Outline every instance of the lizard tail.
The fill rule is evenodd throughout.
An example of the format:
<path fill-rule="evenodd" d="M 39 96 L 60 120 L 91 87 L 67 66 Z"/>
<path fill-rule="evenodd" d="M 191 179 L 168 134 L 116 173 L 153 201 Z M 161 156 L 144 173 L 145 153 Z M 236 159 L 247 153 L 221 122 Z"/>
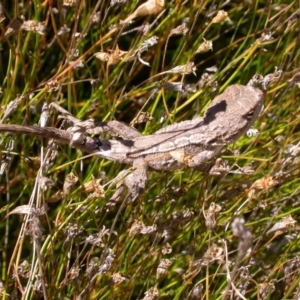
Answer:
<path fill-rule="evenodd" d="M 31 126 L 13 125 L 9 124 L 0 124 L 0 132 L 6 132 L 20 134 L 24 134 L 28 135 L 39 136 L 43 138 L 52 138 L 63 144 L 70 144 L 73 134 L 64 130 L 54 128 L 47 127 Z"/>
<path fill-rule="evenodd" d="M 126 154 L 128 152 L 129 146 L 130 141 L 104 140 L 88 136 L 84 136 L 83 140 L 74 141 L 74 133 L 68 131 L 50 127 L 28 126 L 17 125 L 9 124 L 0 124 L 0 132 L 6 132 L 18 134 L 23 134 L 53 139 L 59 143 L 69 145 L 78 149 L 84 152 L 90 153 L 110 160 L 123 162 L 126 163 L 130 163 L 133 159 L 128 158 Z"/>
<path fill-rule="evenodd" d="M 0 132 L 31 135 L 34 136 L 38 136 L 42 138 L 48 138 L 53 139 L 59 143 L 64 144 L 70 145 L 84 152 L 97 154 L 98 150 L 97 146 L 94 139 L 88 136 L 85 138 L 84 143 L 78 142 L 73 142 L 73 133 L 68 131 L 55 128 L 47 127 L 31 126 L 27 126 L 8 124 L 0 124 Z"/>

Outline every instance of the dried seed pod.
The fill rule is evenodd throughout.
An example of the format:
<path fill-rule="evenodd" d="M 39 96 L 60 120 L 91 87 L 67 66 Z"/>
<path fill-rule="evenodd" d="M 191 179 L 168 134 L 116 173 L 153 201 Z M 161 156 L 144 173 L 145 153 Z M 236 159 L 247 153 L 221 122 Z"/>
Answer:
<path fill-rule="evenodd" d="M 250 127 L 246 133 L 248 137 L 254 137 L 258 136 L 259 132 L 258 130 L 252 127 L 251 128 Z"/>
<path fill-rule="evenodd" d="M 19 276 L 23 278 L 28 278 L 30 277 L 31 269 L 31 265 L 27 260 L 23 260 L 21 264 L 20 263 L 17 269 L 18 273 L 18 277 Z"/>
<path fill-rule="evenodd" d="M 53 165 L 56 158 L 58 154 L 58 147 L 57 143 L 53 140 L 50 140 L 48 144 L 48 154 L 45 159 L 43 165 L 43 170 L 45 171 L 49 170 L 52 165 Z"/>
<path fill-rule="evenodd" d="M 128 281 L 128 279 L 121 274 L 120 273 L 116 273 L 112 275 L 109 281 L 109 284 L 112 285 L 116 285 L 125 281 Z"/>
<path fill-rule="evenodd" d="M 99 23 L 100 21 L 100 19 L 101 15 L 99 10 L 97 13 L 96 11 L 96 13 L 92 15 L 92 23 Z"/>
<path fill-rule="evenodd" d="M 123 51 L 119 49 L 118 45 L 116 45 L 116 49 L 112 51 L 112 52 L 109 56 L 107 63 L 107 65 L 114 65 L 120 62 L 125 54 L 127 53 L 127 51 Z"/>
<path fill-rule="evenodd" d="M 165 82 L 163 83 L 162 83 L 160 87 L 164 88 L 169 89 L 176 92 L 184 92 L 184 84 L 181 82 Z"/>
<path fill-rule="evenodd" d="M 293 219 L 291 215 L 287 215 L 289 216 L 283 218 L 276 223 L 272 228 L 267 231 L 267 234 L 274 232 L 275 232 L 278 234 L 283 233 L 291 228 L 293 228 L 297 222 L 295 219 Z"/>
<path fill-rule="evenodd" d="M 217 15 L 213 18 L 212 23 L 219 23 L 226 19 L 229 20 L 228 15 L 229 14 L 225 11 L 223 10 L 219 10 L 221 11 L 218 11 Z"/>
<path fill-rule="evenodd" d="M 212 202 L 210 205 L 209 209 L 205 212 L 205 223 L 208 229 L 211 230 L 216 227 L 217 222 L 216 218 L 221 210 L 221 206 L 216 204 L 214 203 L 216 202 Z"/>
<path fill-rule="evenodd" d="M 135 124 L 145 123 L 152 120 L 153 118 L 150 113 L 146 112 L 140 112 L 136 118 L 130 123 Z"/>
<path fill-rule="evenodd" d="M 92 87 L 93 88 L 94 88 L 98 89 L 100 85 L 100 80 L 98 79 L 92 79 L 91 78 L 90 83 Z M 95 107 L 96 109 L 97 104 L 95 102 L 94 100 L 93 105 L 91 105 L 88 111 L 94 111 Z"/>
<path fill-rule="evenodd" d="M 72 191 L 75 185 L 78 181 L 78 177 L 74 175 L 74 173 L 70 172 L 66 177 L 63 186 L 63 194 L 66 196 L 68 196 Z"/>
<path fill-rule="evenodd" d="M 143 222 L 138 220 L 139 221 L 134 222 L 134 223 L 131 227 L 129 231 L 129 236 L 131 236 L 139 234 L 144 227 L 145 229 L 145 226 Z"/>
<path fill-rule="evenodd" d="M 226 174 L 229 172 L 230 168 L 227 164 L 227 162 L 222 160 L 223 159 L 220 158 L 216 159 L 215 163 L 209 171 L 210 176 L 211 175 L 218 176 Z"/>
<path fill-rule="evenodd" d="M 260 190 L 267 190 L 276 186 L 279 184 L 279 181 L 275 180 L 272 176 L 269 176 L 267 175 L 255 181 L 250 188 L 249 193 L 249 197 L 250 195 L 253 196 L 255 192 L 255 191 Z"/>
<path fill-rule="evenodd" d="M 213 75 L 206 72 L 204 72 L 201 76 L 200 81 L 199 79 L 198 85 L 200 89 L 204 87 L 205 85 L 213 80 Z"/>
<path fill-rule="evenodd" d="M 59 85 L 58 81 L 56 79 L 52 79 L 54 80 L 51 80 L 47 82 L 45 88 L 46 86 L 46 88 L 49 92 L 53 92 L 58 91 L 60 86 Z"/>
<path fill-rule="evenodd" d="M 261 84 L 264 90 L 265 89 L 266 91 L 267 87 L 272 83 L 275 83 L 279 81 L 281 77 L 282 73 L 282 70 L 281 70 L 276 67 L 275 68 L 275 72 L 273 73 L 268 74 L 264 77 L 263 78 Z"/>
<path fill-rule="evenodd" d="M 159 299 L 159 292 L 157 288 L 156 287 L 151 287 L 147 292 L 146 290 L 145 295 L 143 299 L 141 300 L 155 300 Z"/>
<path fill-rule="evenodd" d="M 99 231 L 95 233 L 88 236 L 85 240 L 86 243 L 89 244 L 96 246 L 100 248 L 104 248 L 105 246 L 105 244 L 102 237 L 109 236 L 109 229 L 107 229 L 104 225 L 103 228 Z"/>
<path fill-rule="evenodd" d="M 211 50 L 212 52 L 213 48 L 213 44 L 212 41 L 203 39 L 204 41 L 198 48 L 196 52 L 195 52 L 196 54 L 200 53 L 204 53 L 209 51 Z"/>
<path fill-rule="evenodd" d="M 86 272 L 87 274 L 90 278 L 98 272 L 100 262 L 98 261 L 100 261 L 99 257 L 95 257 L 95 256 L 90 258 L 86 268 Z"/>
<path fill-rule="evenodd" d="M 127 23 L 133 19 L 139 17 L 141 17 L 156 14 L 160 13 L 163 9 L 165 5 L 165 1 L 163 0 L 148 0 L 148 1 L 139 6 L 136 10 L 125 19 L 122 23 Z"/>
<path fill-rule="evenodd" d="M 96 58 L 102 61 L 108 61 L 109 57 L 109 54 L 105 52 L 98 52 L 94 54 Z"/>
<path fill-rule="evenodd" d="M 270 296 L 275 290 L 275 286 L 274 282 L 275 282 L 274 280 L 270 280 L 270 281 L 266 283 L 262 283 L 258 285 L 259 287 L 259 299 L 263 300 L 267 299 L 271 299 Z"/>
<path fill-rule="evenodd" d="M 89 181 L 86 183 L 81 187 L 81 191 L 87 193 L 91 193 L 99 198 L 100 198 L 100 193 L 102 198 L 104 195 L 104 190 L 102 186 L 100 185 L 101 179 L 91 179 L 93 180 Z M 64 193 L 61 191 L 59 191 L 56 193 L 48 199 L 48 202 L 56 202 L 64 198 Z"/>
<path fill-rule="evenodd" d="M 109 248 L 106 251 L 105 256 L 98 270 L 99 274 L 103 274 L 107 273 L 110 269 L 111 268 L 116 256 L 113 250 Z"/>
<path fill-rule="evenodd" d="M 194 62 L 189 62 L 185 65 L 177 66 L 170 70 L 165 72 L 165 73 L 182 74 L 189 74 L 193 73 L 196 76 L 195 70 L 196 72 L 196 67 L 194 66 Z"/>
<path fill-rule="evenodd" d="M 187 299 L 193 300 L 200 299 L 201 299 L 202 292 L 204 288 L 202 283 L 200 282 L 199 282 L 195 284 L 191 290 L 191 292 L 189 294 Z"/>
<path fill-rule="evenodd" d="M 157 232 L 157 225 L 154 225 L 150 226 L 145 226 L 140 232 L 140 233 L 145 235 L 146 234 L 152 234 L 156 232 Z"/>
<path fill-rule="evenodd" d="M 239 169 L 243 175 L 244 174 L 249 175 L 254 174 L 255 170 L 253 168 L 252 164 L 248 165 L 242 167 L 239 167 Z"/>
<path fill-rule="evenodd" d="M 172 252 L 172 248 L 170 244 L 168 243 L 166 243 L 162 248 L 162 254 L 167 255 L 165 254 L 170 254 Z"/>
<path fill-rule="evenodd" d="M 69 61 L 68 64 L 72 66 L 73 69 L 79 69 L 84 67 L 84 63 L 83 60 L 80 60 L 76 62 L 74 61 Z"/>
<path fill-rule="evenodd" d="M 298 278 L 298 273 L 300 265 L 300 259 L 298 255 L 290 260 L 285 262 L 283 270 L 284 272 L 284 280 L 286 284 L 290 284 L 292 281 L 293 283 L 297 276 Z M 295 293 L 294 296 L 295 296 L 294 299 L 299 299 L 300 295 L 300 290 L 298 286 L 297 296 Z"/>
<path fill-rule="evenodd" d="M 101 179 L 97 179 L 93 178 L 93 179 L 89 181 L 82 186 L 82 191 L 89 193 L 90 192 L 95 192 L 97 188 L 98 188 L 102 185 L 100 185 Z"/>
<path fill-rule="evenodd" d="M 24 99 L 24 96 L 19 96 L 21 97 L 18 97 L 8 103 L 1 119 L 1 123 L 5 120 L 9 118 L 18 108 L 19 103 Z"/>
<path fill-rule="evenodd" d="M 261 42 L 266 42 L 271 41 L 275 38 L 272 36 L 272 32 L 270 31 L 266 31 L 268 32 L 263 32 L 260 39 Z"/>
<path fill-rule="evenodd" d="M 29 21 L 25 21 L 21 26 L 21 30 L 24 30 L 40 34 L 40 35 L 44 35 L 46 30 L 46 26 L 43 23 L 32 20 L 27 20 Z"/>
<path fill-rule="evenodd" d="M 76 6 L 76 5 L 78 2 L 78 0 L 64 0 L 63 2 L 63 6 L 67 6 L 72 7 Z"/>
<path fill-rule="evenodd" d="M 80 50 L 78 48 L 74 48 L 70 50 L 70 54 L 68 55 L 69 59 L 74 59 L 78 58 L 80 54 Z"/>
<path fill-rule="evenodd" d="M 215 244 L 214 244 L 209 248 L 208 248 L 203 257 L 200 261 L 201 266 L 208 266 L 215 262 L 216 261 L 220 263 L 222 263 L 224 259 L 224 249 L 220 247 Z"/>
<path fill-rule="evenodd" d="M 151 47 L 158 43 L 159 37 L 157 36 L 152 36 L 151 38 L 147 39 L 144 41 L 143 42 L 138 48 L 135 52 L 135 54 L 138 53 L 142 53 L 146 51 L 148 51 L 149 47 Z"/>
<path fill-rule="evenodd" d="M 39 182 L 40 188 L 44 191 L 45 191 L 54 186 L 55 184 L 55 183 L 52 179 L 45 177 L 41 176 L 40 178 L 39 176 Z"/>
<path fill-rule="evenodd" d="M 65 24 L 60 28 L 59 29 L 57 34 L 60 36 L 62 36 L 70 32 L 72 30 Z"/>
<path fill-rule="evenodd" d="M 26 215 L 30 215 L 35 213 L 35 208 L 28 205 L 20 205 L 22 206 L 18 206 L 8 213 L 7 216 L 14 214 L 18 214 L 22 215 L 22 214 Z"/>
<path fill-rule="evenodd" d="M 131 60 L 135 57 L 137 57 L 140 62 L 145 65 L 149 66 L 151 65 L 147 62 L 143 60 L 142 61 L 141 55 L 143 52 L 148 51 L 149 47 L 151 47 L 158 43 L 158 39 L 160 39 L 156 36 L 152 36 L 151 38 L 145 40 L 134 52 L 134 54 L 127 57 L 125 61 L 127 61 Z"/>
<path fill-rule="evenodd" d="M 185 26 L 187 25 L 184 23 L 175 28 L 171 30 L 170 34 L 169 35 L 169 36 L 176 35 L 186 35 L 189 30 L 189 28 Z"/>
<path fill-rule="evenodd" d="M 101 180 L 102 179 L 94 179 L 92 180 L 93 190 L 94 192 L 89 196 L 91 197 L 100 198 L 104 198 L 105 194 L 103 186 L 100 184 Z"/>
<path fill-rule="evenodd" d="M 156 275 L 156 279 L 158 279 L 162 276 L 167 273 L 168 270 L 172 264 L 172 261 L 168 259 L 162 259 L 159 264 L 157 268 Z"/>
<path fill-rule="evenodd" d="M 29 215 L 31 215 L 37 217 L 41 216 L 45 214 L 45 209 L 43 208 L 36 208 L 29 205 L 22 205 L 17 207 L 8 213 L 7 216 L 8 216 L 12 214 Z"/>

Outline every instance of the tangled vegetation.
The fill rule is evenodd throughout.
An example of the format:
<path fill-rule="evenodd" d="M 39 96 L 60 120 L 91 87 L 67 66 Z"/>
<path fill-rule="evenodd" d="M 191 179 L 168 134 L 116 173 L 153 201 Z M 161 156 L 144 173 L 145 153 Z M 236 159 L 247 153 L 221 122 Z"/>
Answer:
<path fill-rule="evenodd" d="M 300 201 L 299 176 L 300 130 L 299 87 L 299 24 L 300 18 L 299 1 L 212 1 L 150 0 L 143 2 L 120 0 L 103 1 L 81 0 L 3 0 L 0 4 L 1 48 L 0 63 L 1 93 L 0 124 L 40 125 L 46 115 L 49 127 L 64 127 L 66 122 L 56 109 L 47 110 L 55 102 L 81 120 L 92 118 L 99 121 L 118 120 L 130 124 L 147 136 L 163 126 L 201 115 L 212 98 L 234 83 L 246 84 L 256 72 L 263 75 L 282 69 L 280 80 L 270 86 L 265 94 L 265 106 L 253 130 L 223 151 L 221 156 L 232 172 L 215 177 L 189 169 L 172 172 L 150 172 L 146 190 L 133 202 L 121 201 L 109 209 L 105 206 L 115 189 L 110 183 L 126 166 L 83 153 L 69 146 L 58 145 L 45 139 L 4 133 L 0 134 L 1 256 L 1 299 L 300 299 L 300 266 L 298 237 Z"/>

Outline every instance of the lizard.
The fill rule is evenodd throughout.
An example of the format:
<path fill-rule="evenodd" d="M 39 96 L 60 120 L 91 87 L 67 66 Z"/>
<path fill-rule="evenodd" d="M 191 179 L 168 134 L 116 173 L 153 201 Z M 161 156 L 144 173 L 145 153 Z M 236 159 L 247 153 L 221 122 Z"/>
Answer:
<path fill-rule="evenodd" d="M 263 108 L 264 102 L 264 91 L 269 84 L 277 80 L 281 75 L 281 69 L 264 77 L 258 74 L 254 75 L 247 85 L 234 84 L 229 86 L 220 94 L 214 98 L 206 110 L 204 116 L 166 126 L 150 135 L 144 136 L 134 128 L 124 123 L 118 121 L 96 122 L 92 119 L 81 121 L 73 116 L 57 104 L 51 104 L 62 113 L 61 117 L 73 122 L 73 126 L 65 130 L 51 127 L 28 126 L 8 124 L 0 124 L 0 132 L 6 132 L 31 135 L 54 139 L 59 143 L 70 145 L 84 152 L 90 153 L 106 159 L 132 165 L 134 170 L 130 173 L 126 170 L 120 172 L 116 179 L 117 184 L 116 191 L 110 200 L 111 204 L 119 200 L 125 188 L 129 188 L 129 193 L 134 200 L 145 188 L 147 181 L 147 172 L 149 168 L 155 170 L 175 170 L 188 167 L 214 175 L 210 163 L 214 157 L 218 156 L 223 148 L 236 141 L 252 126 L 259 116 Z M 119 135 L 123 140 L 97 138 L 99 135 L 106 132 L 113 132 Z"/>

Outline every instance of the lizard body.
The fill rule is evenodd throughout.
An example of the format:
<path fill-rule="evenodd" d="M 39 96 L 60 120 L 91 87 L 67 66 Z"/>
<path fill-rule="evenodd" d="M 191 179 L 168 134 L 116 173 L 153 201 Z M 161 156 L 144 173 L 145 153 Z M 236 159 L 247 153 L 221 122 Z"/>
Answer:
<path fill-rule="evenodd" d="M 20 134 L 29 134 L 54 139 L 60 143 L 71 145 L 85 152 L 92 153 L 103 158 L 133 165 L 134 171 L 128 175 L 123 173 L 117 178 L 125 177 L 117 185 L 117 190 L 112 199 L 117 200 L 123 192 L 125 185 L 129 188 L 131 194 L 134 198 L 144 189 L 147 181 L 147 173 L 148 167 L 158 170 L 172 170 L 185 167 L 189 167 L 203 171 L 207 171 L 207 163 L 220 153 L 223 147 L 234 142 L 250 128 L 258 117 L 263 107 L 264 95 L 262 90 L 255 86 L 265 79 L 259 75 L 255 75 L 248 85 L 231 85 L 213 100 L 206 110 L 204 116 L 167 126 L 148 136 L 143 136 L 138 131 L 126 124 L 116 121 L 102 122 L 96 123 L 92 120 L 80 121 L 55 104 L 56 108 L 62 112 L 64 116 L 73 122 L 74 126 L 65 130 L 47 127 L 10 125 L 0 124 L 0 132 L 14 132 Z M 91 137 L 92 134 L 99 134 L 112 131 L 123 137 L 123 140 L 108 140 Z M 277 71 L 273 77 L 276 78 L 281 75 L 281 71 Z M 271 82 L 267 74 L 268 84 Z"/>

